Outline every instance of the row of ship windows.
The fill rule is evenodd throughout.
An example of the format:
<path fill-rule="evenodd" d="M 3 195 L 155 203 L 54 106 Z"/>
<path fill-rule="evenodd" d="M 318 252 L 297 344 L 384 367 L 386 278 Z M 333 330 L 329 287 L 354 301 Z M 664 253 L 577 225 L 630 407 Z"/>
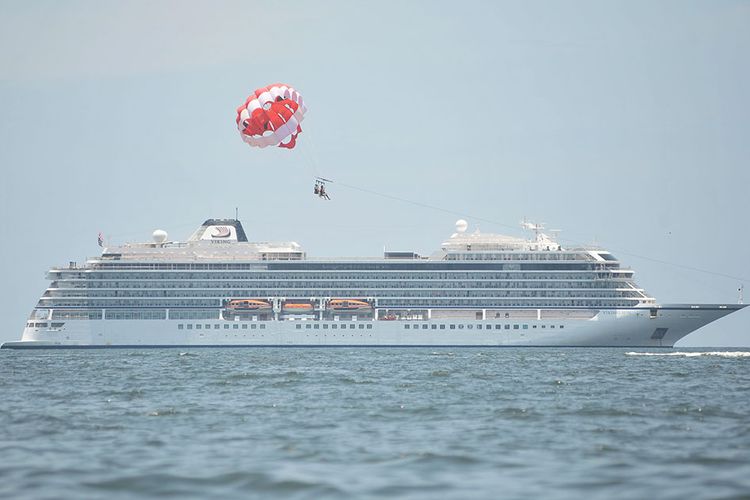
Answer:
<path fill-rule="evenodd" d="M 372 329 L 372 323 L 361 323 L 357 324 L 353 323 L 330 324 L 326 323 L 321 324 L 317 323 L 313 324 L 307 323 L 304 328 L 309 329 L 340 329 L 355 329 Z M 223 329 L 258 329 L 262 330 L 266 329 L 266 325 L 262 323 L 235 323 L 230 324 L 228 323 L 223 323 Z M 188 324 L 179 323 L 176 327 L 180 330 L 185 329 L 190 330 L 194 329 L 198 330 L 205 329 L 207 330 L 212 328 L 217 330 L 222 328 L 222 324 Z M 297 324 L 295 329 L 302 329 L 303 324 Z"/>
<path fill-rule="evenodd" d="M 498 299 L 571 298 L 586 300 L 592 299 L 637 298 L 643 297 L 642 293 L 636 290 L 589 291 L 567 290 L 525 290 L 521 291 L 493 290 L 442 290 L 420 291 L 399 290 L 390 292 L 384 291 L 373 294 L 371 290 L 351 289 L 340 290 L 306 290 L 302 291 L 284 290 L 243 290 L 233 293 L 226 293 L 222 298 L 230 297 L 255 298 L 281 297 L 290 298 L 330 297 L 332 296 L 388 299 L 401 298 L 430 298 L 440 301 L 454 298 L 458 300 L 479 299 Z M 101 306 L 121 304 L 163 305 L 172 304 L 177 306 L 186 305 L 199 305 L 207 307 L 218 305 L 221 298 L 214 293 L 198 292 L 197 293 L 171 294 L 116 295 L 100 297 L 55 297 L 47 293 L 39 300 L 58 306 L 73 305 Z M 199 297 L 211 297 L 206 300 Z"/>
<path fill-rule="evenodd" d="M 460 252 L 446 254 L 446 260 L 485 260 L 508 261 L 592 261 L 593 259 L 588 253 L 578 252 L 571 252 L 562 250 L 555 244 L 546 251 L 540 251 L 524 253 L 508 252 L 490 252 L 477 249 L 473 253 Z M 214 269 L 218 270 L 231 269 L 255 269 L 259 267 L 265 268 L 267 264 L 251 263 L 158 263 L 127 262 L 117 261 L 115 262 L 101 262 L 93 265 L 93 267 L 105 269 L 116 268 L 159 269 Z M 327 267 L 338 267 L 351 264 L 337 263 L 315 263 L 316 266 L 323 265 Z M 305 266 L 311 263 L 299 264 L 299 266 Z M 288 256 L 298 255 L 296 252 Z M 408 265 L 408 263 L 402 263 L 399 265 Z M 394 265 L 392 263 L 382 265 Z M 370 263 L 366 265 L 374 265 Z"/>
<path fill-rule="evenodd" d="M 53 310 L 52 315 L 52 319 L 73 319 L 80 320 L 84 319 L 89 320 L 102 320 L 102 310 Z M 36 314 L 36 310 L 35 312 L 32 314 Z"/>
<path fill-rule="evenodd" d="M 388 307 L 395 308 L 416 306 L 430 308 L 449 307 L 449 306 L 486 308 L 515 306 L 520 307 L 599 307 L 632 306 L 642 299 L 634 298 L 604 298 L 596 299 L 574 298 L 561 298 L 553 300 L 548 300 L 529 298 L 513 298 L 488 300 L 474 299 L 450 299 L 436 298 L 414 299 L 394 299 L 382 298 L 378 300 L 377 307 Z M 138 300 L 80 301 L 58 300 L 41 300 L 36 307 L 45 308 L 54 308 L 65 307 L 69 308 L 92 307 L 102 308 L 117 307 L 128 307 L 132 308 L 149 307 L 173 307 L 177 308 L 194 307 L 217 308 L 221 306 L 220 301 L 216 300 L 205 301 L 196 300 L 171 301 L 166 299 L 158 300 Z"/>
<path fill-rule="evenodd" d="M 166 311 L 162 309 L 124 310 L 106 309 L 106 319 L 166 319 Z M 600 305 L 606 307 L 632 307 L 634 302 L 610 302 L 603 304 L 591 304 L 580 301 L 557 301 L 553 303 L 544 303 L 538 301 L 521 304 L 517 303 L 507 303 L 500 306 L 545 307 L 590 307 Z M 101 309 L 54 309 L 52 313 L 52 319 L 88 319 L 97 320 L 103 317 Z M 215 308 L 194 310 L 186 309 L 171 309 L 169 313 L 169 319 L 216 319 L 219 315 L 219 310 Z M 390 304 L 386 301 L 381 301 L 380 307 L 399 307 L 419 306 L 429 308 L 436 304 L 427 301 L 423 304 L 405 304 L 401 302 Z M 47 318 L 47 309 L 35 309 L 31 314 L 31 318 Z M 457 304 L 466 308 L 467 304 Z"/>
<path fill-rule="evenodd" d="M 510 261 L 595 261 L 588 253 L 577 252 L 573 253 L 562 251 L 559 246 L 555 245 L 554 247 L 550 247 L 547 252 L 517 253 L 500 253 L 476 251 L 469 253 L 451 253 L 446 256 L 446 260 L 453 261 L 478 260 Z M 555 252 L 550 251 L 550 248 L 555 251 Z"/>
<path fill-rule="evenodd" d="M 510 272 L 501 270 L 468 272 L 459 270 L 446 272 L 427 272 L 423 271 L 403 272 L 380 272 L 376 271 L 362 272 L 331 273 L 279 272 L 274 273 L 262 272 L 228 273 L 192 273 L 188 272 L 170 273 L 153 273 L 131 272 L 122 273 L 112 272 L 107 273 L 97 272 L 71 272 L 49 271 L 50 279 L 73 280 L 79 279 L 90 280 L 172 280 L 176 279 L 193 281 L 200 280 L 207 280 L 211 281 L 222 280 L 270 279 L 317 280 L 334 278 L 341 279 L 380 279 L 384 280 L 397 279 L 508 279 L 535 279 L 539 277 L 550 278 L 590 278 L 593 273 L 608 275 L 633 274 L 630 270 L 614 273 L 610 272 L 615 268 L 601 268 L 593 267 L 590 269 L 573 271 L 553 270 L 530 270 Z"/>
<path fill-rule="evenodd" d="M 64 322 L 50 322 L 52 323 L 44 322 L 36 322 L 30 321 L 32 322 L 27 322 L 27 327 L 34 328 L 47 328 L 48 326 L 51 328 L 61 328 L 64 326 Z"/>
<path fill-rule="evenodd" d="M 212 263 L 160 263 L 126 262 L 121 261 L 91 264 L 87 269 L 140 270 L 275 270 L 299 271 L 392 270 L 448 270 L 457 268 L 470 269 L 485 269 L 502 268 L 509 265 L 501 262 L 506 261 L 517 261 L 516 266 L 533 266 L 541 268 L 565 268 L 569 266 L 576 268 L 593 265 L 603 265 L 603 262 L 595 261 L 587 256 L 580 258 L 572 253 L 557 253 L 548 254 L 549 259 L 539 259 L 540 254 L 529 254 L 527 258 L 473 259 L 477 260 L 491 260 L 496 262 L 464 262 L 470 259 L 464 253 L 460 259 L 445 259 L 453 262 L 416 260 L 381 262 L 312 262 L 308 261 L 290 264 L 258 264 L 254 263 L 240 264 Z M 69 268 L 67 272 L 79 270 L 81 268 Z M 61 269 L 57 272 L 66 272 Z"/>
<path fill-rule="evenodd" d="M 212 324 L 184 324 L 180 323 L 176 326 L 179 330 L 186 329 L 191 330 L 193 329 L 200 330 L 205 328 L 207 330 L 212 328 Z M 257 328 L 263 330 L 266 328 L 266 324 L 257 324 L 253 323 L 249 325 L 246 323 L 242 323 L 241 326 L 242 329 L 255 329 Z M 240 329 L 240 324 L 236 323 L 231 324 L 231 328 L 236 329 Z M 213 329 L 221 329 L 221 324 L 213 324 Z M 223 326 L 224 329 L 230 329 L 230 323 L 224 323 Z"/>
<path fill-rule="evenodd" d="M 185 299 L 181 300 L 159 299 L 146 300 L 138 299 L 98 299 L 94 300 L 82 299 L 76 299 L 46 298 L 42 297 L 39 302 L 38 307 L 45 307 L 49 308 L 58 307 L 100 307 L 102 308 L 120 306 L 129 307 L 221 307 L 221 301 L 217 299 L 210 300 L 202 299 Z"/>
<path fill-rule="evenodd" d="M 392 272 L 373 271 L 312 273 L 303 272 L 297 273 L 275 272 L 217 273 L 186 273 L 182 272 L 166 273 L 141 273 L 137 272 L 119 273 L 103 273 L 94 271 L 70 273 L 62 273 L 50 270 L 49 275 L 54 279 L 77 280 L 85 279 L 101 281 L 118 279 L 147 281 L 152 280 L 181 280 L 214 282 L 218 280 L 244 280 L 248 279 L 269 280 L 302 280 L 359 279 L 393 280 L 400 279 L 405 280 L 426 279 L 430 280 L 447 279 L 536 279 L 540 277 L 565 279 L 578 278 L 590 278 L 592 274 L 599 273 L 617 275 L 634 273 L 631 269 L 601 268 L 594 268 L 580 271 L 556 270 L 543 271 L 539 270 L 515 271 L 508 272 L 503 270 L 463 271 L 436 272 L 432 271 Z"/>
<path fill-rule="evenodd" d="M 503 329 L 508 330 L 512 329 L 516 330 L 529 328 L 529 324 L 489 324 L 485 325 L 479 324 L 447 324 L 430 324 L 432 325 L 424 324 L 407 324 L 403 325 L 404 329 L 445 329 L 447 328 L 452 330 L 455 329 L 472 329 L 476 326 L 477 331 L 483 329 L 490 330 L 492 329 L 499 330 Z M 546 329 L 547 325 L 543 324 L 538 326 L 542 329 Z M 555 329 L 556 325 L 552 324 L 548 326 L 551 329 Z M 564 325 L 560 324 L 559 328 L 564 330 Z M 532 328 L 536 329 L 537 325 L 533 323 Z"/>
<path fill-rule="evenodd" d="M 403 324 L 403 329 L 424 330 L 430 329 L 434 330 L 457 329 L 498 330 L 510 330 L 529 329 L 529 324 L 489 324 L 485 325 L 479 324 L 465 324 L 461 323 L 455 324 L 407 324 Z M 192 324 L 186 324 L 180 323 L 176 326 L 179 330 L 188 329 L 186 330 L 216 329 L 258 329 L 262 330 L 266 329 L 266 325 L 262 323 L 235 323 L 211 324 L 207 323 L 203 324 L 198 323 Z M 295 326 L 296 329 L 358 329 L 372 329 L 372 323 L 361 323 L 357 324 L 353 323 L 308 323 L 304 324 L 298 323 Z M 544 324 L 541 325 L 531 324 L 532 329 L 546 329 L 548 325 Z M 549 329 L 555 329 L 557 325 L 551 324 Z M 565 329 L 564 325 L 560 324 L 558 329 Z"/>
<path fill-rule="evenodd" d="M 100 320 L 103 318 L 109 320 L 121 320 L 125 319 L 130 320 L 163 320 L 167 319 L 167 313 L 166 309 L 152 309 L 130 310 L 107 309 L 103 317 L 101 309 L 87 310 L 63 309 L 54 309 L 52 313 L 52 319 Z M 219 311 L 215 309 L 207 310 L 171 310 L 169 314 L 169 319 L 174 320 L 199 319 L 217 319 L 219 316 Z M 46 319 L 47 315 L 46 310 L 36 310 L 32 312 L 32 318 L 42 317 Z"/>
<path fill-rule="evenodd" d="M 351 329 L 359 328 L 360 329 L 372 329 L 372 323 L 367 323 L 363 324 L 363 323 L 356 324 L 352 323 L 344 323 L 338 324 L 334 323 L 330 324 L 330 328 L 335 329 L 339 328 L 343 330 L 348 328 Z M 308 323 L 304 325 L 305 329 L 329 329 L 329 323 L 323 323 L 322 325 L 318 323 L 314 323 L 312 324 Z M 303 325 L 301 324 L 296 324 L 296 329 L 302 329 Z"/>
<path fill-rule="evenodd" d="M 378 300 L 378 307 L 412 307 L 416 306 L 429 308 L 438 305 L 443 306 L 476 307 L 488 308 L 497 307 L 630 307 L 636 304 L 641 299 L 599 299 L 595 300 L 577 299 L 557 299 L 553 301 L 546 300 L 530 299 L 520 301 L 516 298 L 512 299 L 496 299 L 492 301 L 470 300 L 446 300 L 438 299 L 406 299 L 400 300 L 382 299 Z M 440 301 L 437 305 L 434 301 Z"/>
<path fill-rule="evenodd" d="M 253 286 L 273 287 L 277 289 L 286 288 L 324 288 L 328 289 L 358 287 L 369 289 L 534 289 L 605 289 L 629 288 L 632 282 L 623 280 L 554 281 L 541 280 L 527 281 L 392 281 L 386 280 L 309 282 L 305 281 L 293 282 L 284 281 L 270 282 L 258 280 L 249 280 L 242 282 L 233 283 L 219 282 L 205 285 L 193 282 L 173 283 L 141 283 L 139 287 L 132 283 L 123 282 L 99 283 L 89 283 L 83 286 L 74 287 L 60 286 L 62 283 L 53 283 L 50 287 L 53 291 L 63 293 L 68 296 L 95 296 L 116 291 L 120 293 L 149 293 L 149 290 L 171 290 L 176 289 L 199 290 L 211 290 L 213 294 L 224 294 L 236 293 L 238 289 Z M 145 290 L 136 292 L 131 289 Z M 100 291 L 96 289 L 105 289 L 108 291 Z"/>
<path fill-rule="evenodd" d="M 162 309 L 123 310 L 108 309 L 105 312 L 104 318 L 110 320 L 120 320 L 124 319 L 133 320 L 149 320 L 153 319 L 162 320 L 167 319 L 167 311 Z M 77 310 L 55 309 L 52 313 L 52 319 L 85 319 L 98 320 L 102 319 L 102 310 Z M 215 309 L 208 310 L 172 310 L 169 314 L 169 319 L 175 320 L 196 319 L 216 319 L 219 315 L 219 311 Z M 45 316 L 44 312 L 38 313 L 36 309 L 32 314 L 34 316 L 41 314 Z"/>
<path fill-rule="evenodd" d="M 114 290 L 107 292 L 81 292 L 73 293 L 62 291 L 49 291 L 44 294 L 44 299 L 109 298 L 147 297 L 156 299 L 186 297 L 193 298 L 206 297 L 217 298 L 217 295 L 223 297 L 267 297 L 271 296 L 294 297 L 328 296 L 361 297 L 476 297 L 480 298 L 497 297 L 574 297 L 587 298 L 618 297 L 638 297 L 642 296 L 638 291 L 631 289 L 625 290 L 603 289 L 569 289 L 547 290 L 526 289 L 522 290 L 491 290 L 487 289 L 475 290 L 436 289 L 424 290 L 393 290 L 347 289 L 274 290 L 262 289 L 202 291 L 166 291 L 162 290 L 142 291 L 126 291 Z"/>
<path fill-rule="evenodd" d="M 599 307 L 632 306 L 642 299 L 638 297 L 587 298 L 583 297 L 567 298 L 556 298 L 552 300 L 537 299 L 532 297 L 520 297 L 498 298 L 484 300 L 480 299 L 461 299 L 434 297 L 421 298 L 380 298 L 377 303 L 378 307 L 446 307 L 450 306 L 487 308 L 516 306 L 523 307 Z M 194 307 L 217 308 L 221 307 L 221 300 L 187 300 L 154 299 L 150 300 L 128 299 L 96 300 L 40 299 L 37 307 L 46 308 L 69 307 L 95 307 L 99 308 L 120 307 L 138 308 L 143 307 Z"/>
<path fill-rule="evenodd" d="M 135 311 L 121 310 L 105 310 L 105 319 L 117 320 L 128 319 L 154 319 L 163 320 L 167 318 L 166 310 L 160 309 L 154 310 Z"/>

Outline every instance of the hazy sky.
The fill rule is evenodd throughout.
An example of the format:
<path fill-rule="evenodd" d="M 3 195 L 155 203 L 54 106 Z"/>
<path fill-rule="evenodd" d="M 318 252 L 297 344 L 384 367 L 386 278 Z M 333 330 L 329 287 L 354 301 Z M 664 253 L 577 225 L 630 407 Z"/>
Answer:
<path fill-rule="evenodd" d="M 387 248 L 431 253 L 451 233 L 457 216 L 331 183 L 332 202 L 318 201 L 310 192 L 315 174 L 349 185 L 466 214 L 472 231 L 480 217 L 503 225 L 480 222 L 481 231 L 521 234 L 518 223 L 524 216 L 562 230 L 563 244 L 599 242 L 636 270 L 636 281 L 662 303 L 736 302 L 739 284 L 750 285 L 748 211 L 750 176 L 750 1 L 499 2 L 313 1 L 255 2 L 232 2 L 0 2 L 0 149 L 2 213 L 0 341 L 19 339 L 26 318 L 46 284 L 46 269 L 97 254 L 96 235 L 101 230 L 112 243 L 147 240 L 155 228 L 167 230 L 173 239 L 184 239 L 207 217 L 232 217 L 237 206 L 250 240 L 296 240 L 313 256 L 378 255 Z M 309 109 L 296 150 L 252 149 L 240 140 L 234 121 L 235 109 L 253 89 L 277 81 L 291 83 L 304 95 Z M 741 311 L 690 336 L 679 345 L 750 345 L 750 311 Z M 709 270 L 716 274 L 697 272 L 663 262 Z"/>

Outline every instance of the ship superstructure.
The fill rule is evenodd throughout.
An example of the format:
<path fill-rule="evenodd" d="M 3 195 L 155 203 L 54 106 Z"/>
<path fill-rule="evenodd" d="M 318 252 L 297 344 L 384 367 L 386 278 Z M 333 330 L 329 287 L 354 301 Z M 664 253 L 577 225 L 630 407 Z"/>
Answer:
<path fill-rule="evenodd" d="M 285 346 L 293 345 L 452 346 L 474 345 L 607 346 L 669 346 L 695 329 L 744 306 L 738 305 L 660 305 L 635 283 L 633 272 L 607 250 L 592 247 L 564 248 L 539 225 L 524 222 L 524 228 L 535 232 L 531 239 L 467 231 L 466 221 L 457 221 L 455 233 L 443 242 L 439 250 L 426 257 L 414 252 L 386 252 L 378 259 L 310 259 L 296 242 L 249 242 L 238 219 L 209 219 L 185 242 L 169 241 L 164 231 L 154 231 L 154 242 L 106 247 L 100 256 L 48 271 L 49 284 L 26 324 L 21 341 L 7 343 L 2 347 L 24 347 L 228 345 Z"/>

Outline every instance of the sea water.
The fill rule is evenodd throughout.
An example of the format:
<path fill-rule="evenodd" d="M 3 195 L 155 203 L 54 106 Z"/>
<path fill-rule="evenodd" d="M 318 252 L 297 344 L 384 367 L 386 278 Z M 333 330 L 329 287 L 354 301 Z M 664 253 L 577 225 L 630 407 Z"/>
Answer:
<path fill-rule="evenodd" d="M 286 348 L 181 349 L 0 351 L 0 496 L 15 498 L 131 498 L 159 496 L 182 498 L 581 498 L 717 498 L 750 496 L 750 352 L 739 350 L 706 350 L 487 348 L 452 349 Z"/>

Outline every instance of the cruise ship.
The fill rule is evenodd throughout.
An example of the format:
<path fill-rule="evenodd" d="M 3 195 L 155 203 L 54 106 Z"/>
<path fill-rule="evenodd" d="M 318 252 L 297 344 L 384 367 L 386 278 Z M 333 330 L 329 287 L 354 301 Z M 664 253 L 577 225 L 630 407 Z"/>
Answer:
<path fill-rule="evenodd" d="M 219 346 L 586 346 L 669 347 L 689 333 L 744 306 L 740 304 L 660 304 L 635 283 L 633 272 L 605 249 L 589 247 L 564 248 L 538 224 L 522 223 L 531 232 L 528 239 L 467 230 L 467 222 L 458 220 L 455 231 L 433 254 L 424 257 L 415 252 L 386 252 L 379 258 L 335 259 L 309 258 L 297 242 L 250 242 L 238 219 L 209 219 L 186 242 L 169 241 L 166 231 L 155 230 L 151 242 L 105 247 L 99 257 L 51 269 L 46 276 L 50 282 L 28 318 L 20 341 L 6 342 L 2 348 L 53 348 Z"/>

